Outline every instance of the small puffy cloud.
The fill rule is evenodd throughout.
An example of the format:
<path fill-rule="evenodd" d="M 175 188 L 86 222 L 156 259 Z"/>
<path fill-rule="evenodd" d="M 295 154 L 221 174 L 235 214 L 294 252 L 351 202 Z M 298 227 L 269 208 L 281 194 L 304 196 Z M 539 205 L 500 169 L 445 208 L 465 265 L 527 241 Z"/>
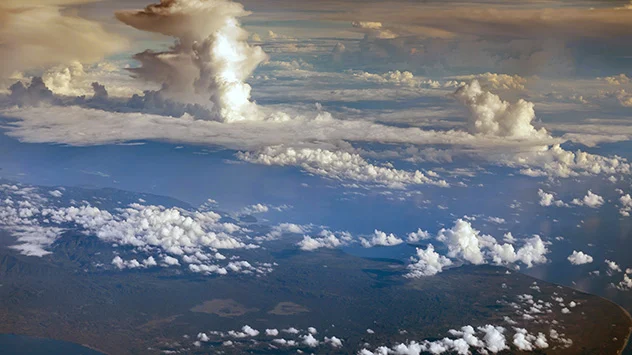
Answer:
<path fill-rule="evenodd" d="M 407 242 L 412 243 L 418 242 L 422 240 L 426 240 L 431 238 L 431 237 L 430 233 L 419 228 L 416 232 L 412 232 L 408 234 Z"/>
<path fill-rule="evenodd" d="M 548 193 L 544 191 L 540 188 L 538 191 L 538 196 L 540 197 L 539 204 L 546 207 L 553 206 L 561 207 L 567 205 L 561 200 L 555 200 L 554 196 L 552 193 Z"/>
<path fill-rule="evenodd" d="M 589 207 L 590 208 L 598 208 L 604 204 L 604 198 L 594 193 L 590 190 L 588 190 L 587 194 L 581 200 L 577 199 L 573 199 L 571 203 L 576 205 Z"/>
<path fill-rule="evenodd" d="M 575 265 L 579 265 L 591 263 L 593 262 L 593 257 L 580 251 L 579 252 L 575 250 L 574 250 L 571 255 L 567 258 L 571 264 Z"/>
<path fill-rule="evenodd" d="M 486 348 L 491 352 L 496 353 L 503 350 L 508 349 L 508 347 L 506 343 L 506 339 L 504 335 L 505 329 L 499 326 L 486 325 L 482 327 L 477 328 L 485 334 L 483 338 L 486 344 Z"/>
<path fill-rule="evenodd" d="M 367 248 L 377 246 L 393 246 L 398 245 L 404 242 L 404 241 L 393 234 L 392 233 L 388 234 L 379 230 L 375 230 L 373 234 L 370 238 L 361 238 L 360 241 L 363 247 Z"/>
<path fill-rule="evenodd" d="M 325 343 L 329 344 L 333 347 L 336 348 L 340 348 L 344 345 L 343 344 L 342 340 L 334 336 L 330 337 L 332 338 L 326 337 L 325 338 Z"/>
<path fill-rule="evenodd" d="M 619 265 L 614 261 L 612 261 L 608 259 L 606 259 L 605 262 L 608 267 L 608 271 L 609 273 L 618 272 L 622 272 L 622 271 Z"/>
<path fill-rule="evenodd" d="M 630 216 L 630 212 L 632 211 L 632 198 L 629 194 L 625 194 L 619 198 L 619 201 L 621 205 L 619 212 L 622 216 Z"/>
<path fill-rule="evenodd" d="M 352 236 L 347 232 L 332 232 L 327 230 L 323 230 L 316 236 L 304 236 L 302 240 L 297 244 L 301 250 L 308 251 L 313 251 L 321 248 L 325 248 L 332 249 L 347 245 L 352 241 Z"/>
<path fill-rule="evenodd" d="M 496 224 L 502 224 L 506 223 L 506 220 L 502 218 L 498 217 L 495 217 L 491 216 L 493 217 L 488 217 L 485 219 L 489 222 Z"/>
<path fill-rule="evenodd" d="M 305 233 L 309 229 L 308 227 L 295 224 L 291 223 L 281 223 L 281 224 L 273 226 L 270 232 L 267 234 L 265 239 L 270 240 L 277 239 L 281 237 L 284 233 L 301 234 Z"/>
<path fill-rule="evenodd" d="M 282 332 L 290 334 L 298 334 L 300 331 L 297 329 L 293 327 L 289 327 L 291 328 L 283 329 L 282 328 Z"/>
<path fill-rule="evenodd" d="M 536 349 L 544 349 L 549 347 L 546 337 L 543 333 L 539 333 L 535 335 L 528 333 L 526 329 L 522 328 L 514 328 L 516 332 L 513 337 L 513 343 L 519 350 L 526 351 L 532 351 Z"/>
<path fill-rule="evenodd" d="M 352 22 L 352 26 L 365 34 L 366 37 L 381 39 L 393 39 L 398 37 L 399 35 L 395 32 L 389 29 L 385 28 L 381 22 L 357 21 Z"/>
<path fill-rule="evenodd" d="M 197 334 L 197 339 L 200 341 L 204 342 L 208 342 L 210 339 L 206 333 L 203 333 L 201 332 Z"/>
<path fill-rule="evenodd" d="M 132 268 L 134 267 L 134 263 L 131 261 L 130 261 L 126 263 L 120 256 L 116 256 L 111 262 L 111 264 L 121 270 L 127 268 L 127 267 Z M 136 262 L 137 265 L 138 263 L 135 259 L 132 261 Z"/>
<path fill-rule="evenodd" d="M 249 336 L 254 337 L 258 335 L 259 335 L 260 332 L 257 330 L 247 325 L 246 324 L 243 328 L 242 326 L 242 331 Z"/>
<path fill-rule="evenodd" d="M 359 72 L 353 74 L 354 78 L 371 82 L 375 82 L 385 84 L 391 84 L 412 87 L 417 87 L 421 85 L 424 81 L 419 79 L 414 76 L 411 72 L 407 71 L 402 72 L 398 70 L 392 71 L 382 74 L 376 74 L 365 72 Z"/>
<path fill-rule="evenodd" d="M 604 81 L 611 85 L 616 85 L 616 86 L 628 84 L 630 83 L 632 79 L 630 79 L 627 75 L 622 73 L 622 74 L 600 78 L 597 78 Z"/>
<path fill-rule="evenodd" d="M 250 206 L 248 206 L 243 209 L 242 210 L 242 214 L 254 214 L 265 213 L 269 211 L 269 207 L 267 205 L 258 203 Z"/>
<path fill-rule="evenodd" d="M 626 291 L 632 289 L 632 277 L 631 279 L 627 272 L 623 277 L 623 280 L 619 282 L 616 286 L 619 290 Z"/>
<path fill-rule="evenodd" d="M 260 333 L 259 331 L 253 328 L 248 325 L 246 325 L 242 327 L 241 331 L 237 331 L 231 330 L 226 333 L 229 336 L 235 338 L 240 338 L 255 337 L 259 335 Z"/>
<path fill-rule="evenodd" d="M 303 341 L 302 342 L 303 344 L 308 346 L 311 347 L 317 347 L 320 343 L 311 333 L 303 336 L 302 337 Z"/>
<path fill-rule="evenodd" d="M 497 264 L 510 264 L 519 261 L 523 263 L 529 268 L 536 264 L 546 263 L 547 261 L 546 255 L 549 251 L 545 244 L 539 236 L 535 235 L 533 237 L 526 239 L 521 247 L 515 252 L 513 245 L 507 244 L 500 245 L 495 243 L 490 246 L 490 253 L 494 262 Z"/>
<path fill-rule="evenodd" d="M 59 198 L 63 196 L 63 193 L 61 191 L 57 190 L 52 190 L 54 191 L 49 191 L 49 194 L 54 197 Z"/>
<path fill-rule="evenodd" d="M 143 264 L 144 267 L 149 267 L 158 265 L 156 261 L 153 257 L 154 256 L 149 256 L 147 259 L 143 260 L 142 264 Z"/>
<path fill-rule="evenodd" d="M 168 266 L 179 266 L 180 264 L 179 260 L 176 258 L 169 256 L 165 256 L 163 259 L 164 264 Z"/>
<path fill-rule="evenodd" d="M 246 207 L 241 210 L 239 214 L 246 215 L 259 214 L 266 213 L 272 211 L 281 212 L 291 208 L 291 206 L 285 205 L 278 205 L 280 206 L 258 203 Z"/>
<path fill-rule="evenodd" d="M 429 244 L 425 250 L 421 248 L 417 248 L 417 256 L 410 259 L 412 263 L 407 266 L 408 272 L 406 276 L 416 278 L 426 276 L 432 276 L 438 273 L 442 272 L 443 268 L 452 265 L 452 261 L 444 256 L 442 256 L 435 252 L 432 244 Z"/>
<path fill-rule="evenodd" d="M 276 329 L 266 329 L 265 332 L 267 336 L 277 336 L 279 333 L 280 332 Z"/>

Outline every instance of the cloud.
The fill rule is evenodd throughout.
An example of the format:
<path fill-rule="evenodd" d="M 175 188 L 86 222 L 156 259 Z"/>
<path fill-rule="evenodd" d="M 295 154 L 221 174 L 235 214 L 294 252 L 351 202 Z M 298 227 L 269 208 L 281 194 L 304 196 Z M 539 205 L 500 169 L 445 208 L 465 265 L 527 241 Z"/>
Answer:
<path fill-rule="evenodd" d="M 630 216 L 630 212 L 632 211 L 632 198 L 629 194 L 625 194 L 619 198 L 620 204 L 621 202 L 621 207 L 619 211 L 622 216 Z"/>
<path fill-rule="evenodd" d="M 426 240 L 431 238 L 431 237 L 430 233 L 419 228 L 416 232 L 412 232 L 408 234 L 407 242 L 412 243 L 418 242 L 422 240 Z"/>
<path fill-rule="evenodd" d="M 89 62 L 95 62 L 111 54 L 121 51 L 127 47 L 127 40 L 119 36 L 108 32 L 98 23 L 78 17 L 64 10 L 64 6 L 74 3 L 84 3 L 90 1 L 50 1 L 41 0 L 25 2 L 17 1 L 4 2 L 0 6 L 0 20 L 3 24 L 0 29 L 0 79 L 8 77 L 15 72 L 19 72 L 61 64 L 66 64 L 72 61 Z"/>
<path fill-rule="evenodd" d="M 317 347 L 320 343 L 311 333 L 303 336 L 302 335 L 303 340 L 302 343 L 310 347 Z"/>
<path fill-rule="evenodd" d="M 49 194 L 54 197 L 59 198 L 63 196 L 63 193 L 61 191 L 57 190 L 52 190 L 54 191 L 49 191 Z"/>
<path fill-rule="evenodd" d="M 548 193 L 544 191 L 541 189 L 538 190 L 538 195 L 540 198 L 539 204 L 546 207 L 553 206 L 561 207 L 564 206 L 569 206 L 561 200 L 556 200 L 554 199 L 554 195 L 552 193 Z"/>
<path fill-rule="evenodd" d="M 17 244 L 10 246 L 10 248 L 17 250 L 22 254 L 28 256 L 42 257 L 52 253 L 47 250 L 61 235 L 65 229 L 55 227 L 35 226 L 10 226 L 9 229 L 12 235 L 16 237 Z M 4 220 L 0 220 L 0 222 L 4 222 Z"/>
<path fill-rule="evenodd" d="M 630 174 L 630 166 L 626 159 L 618 156 L 610 157 L 605 157 L 600 155 L 592 154 L 579 150 L 575 152 L 564 150 L 558 143 L 551 146 L 534 146 L 512 154 L 506 155 L 501 153 L 497 155 L 495 160 L 501 165 L 518 168 L 523 167 L 518 171 L 524 175 L 537 177 L 538 176 L 566 178 L 576 176 L 582 176 L 604 174 Z"/>
<path fill-rule="evenodd" d="M 539 333 L 536 335 L 529 334 L 526 329 L 522 328 L 514 328 L 516 332 L 513 337 L 513 343 L 519 350 L 526 351 L 532 351 L 536 349 L 544 349 L 549 347 L 549 344 L 547 342 L 546 337 L 543 333 Z"/>
<path fill-rule="evenodd" d="M 583 198 L 582 200 L 577 199 L 577 198 L 572 200 L 571 203 L 575 205 L 582 206 L 584 206 L 592 208 L 598 208 L 604 204 L 604 198 L 596 194 L 595 194 L 590 190 L 588 190 L 587 194 Z"/>
<path fill-rule="evenodd" d="M 424 86 L 434 88 L 441 88 L 443 85 L 437 81 L 415 77 L 414 74 L 408 71 L 402 71 L 396 70 L 381 74 L 376 74 L 365 72 L 353 72 L 353 78 L 357 79 L 384 84 L 390 84 L 398 86 L 404 86 L 414 88 Z"/>
<path fill-rule="evenodd" d="M 238 19 L 249 14 L 241 4 L 226 0 L 171 0 L 148 6 L 143 10 L 117 12 L 116 17 L 122 22 L 140 30 L 158 33 L 177 38 L 176 42 L 169 51 L 160 52 L 146 51 L 135 56 L 142 66 L 131 71 L 141 79 L 162 84 L 164 95 L 178 102 L 201 105 L 211 111 L 213 116 L 222 121 L 229 122 L 260 119 L 261 115 L 256 106 L 250 99 L 251 88 L 245 81 L 259 64 L 268 58 L 260 47 L 250 46 L 247 41 L 248 33 L 242 29 Z"/>
<path fill-rule="evenodd" d="M 632 278 L 627 274 L 629 273 L 625 273 L 623 277 L 623 280 L 621 281 L 616 285 L 617 289 L 624 291 L 626 291 L 632 289 Z"/>
<path fill-rule="evenodd" d="M 241 331 L 229 330 L 226 335 L 236 338 L 240 338 L 255 337 L 259 335 L 260 333 L 259 331 L 253 328 L 248 325 L 246 325 L 242 327 Z"/>
<path fill-rule="evenodd" d="M 520 262 L 530 268 L 535 264 L 547 263 L 546 255 L 549 251 L 542 239 L 537 235 L 522 241 L 522 246 L 517 249 L 512 243 L 499 244 L 494 237 L 482 234 L 472 226 L 470 222 L 459 218 L 451 229 L 442 228 L 435 239 L 447 246 L 447 256 L 442 256 L 435 252 L 433 244 L 429 244 L 426 250 L 417 248 L 417 258 L 413 257 L 408 267 L 410 271 L 406 276 L 413 277 L 431 276 L 454 264 L 454 260 L 470 263 L 476 265 L 491 263 L 499 265 L 513 265 Z M 515 241 L 514 237 L 508 238 L 506 234 L 505 240 Z"/>
<path fill-rule="evenodd" d="M 127 260 L 123 260 L 120 256 L 116 256 L 110 263 L 120 270 L 127 269 L 132 269 L 145 268 L 152 267 L 158 265 L 153 256 L 150 256 L 141 262 L 136 259 Z"/>
<path fill-rule="evenodd" d="M 487 221 L 496 224 L 505 224 L 506 222 L 505 218 L 504 220 L 503 218 L 490 216 L 486 218 Z"/>
<path fill-rule="evenodd" d="M 465 326 L 458 330 L 451 329 L 449 332 L 452 338 L 446 337 L 442 339 L 432 341 L 424 340 L 420 342 L 414 341 L 398 344 L 390 348 L 383 346 L 378 348 L 373 352 L 364 348 L 357 354 L 364 355 L 409 354 L 418 354 L 426 352 L 433 354 L 456 353 L 462 355 L 468 355 L 474 348 L 482 353 L 497 353 L 501 351 L 509 349 L 505 335 L 506 329 L 500 326 L 488 325 L 479 327 Z"/>
<path fill-rule="evenodd" d="M 535 142 L 507 140 L 503 137 L 475 136 L 457 130 L 443 131 L 425 130 L 415 127 L 397 127 L 356 120 L 309 120 L 299 119 L 283 122 L 250 122 L 237 125 L 198 120 L 189 115 L 185 115 L 176 120 L 170 117 L 138 113 L 119 113 L 73 106 L 65 107 L 52 106 L 2 110 L 3 116 L 17 119 L 7 126 L 7 134 L 28 142 L 53 142 L 74 145 L 89 145 L 115 143 L 131 140 L 163 140 L 196 144 L 214 144 L 232 149 L 251 150 L 238 157 L 267 164 L 279 163 L 290 164 L 299 162 L 313 173 L 321 175 L 330 171 L 322 170 L 320 158 L 329 155 L 344 158 L 343 154 L 349 154 L 348 164 L 359 163 L 356 169 L 370 168 L 374 165 L 361 161 L 356 154 L 330 150 L 332 143 L 343 141 L 420 145 L 446 144 L 452 146 L 452 155 L 458 155 L 461 150 L 472 152 L 466 156 L 486 163 L 519 169 L 522 175 L 564 177 L 601 174 L 629 174 L 630 168 L 626 160 L 616 156 L 611 158 L 579 151 L 570 152 L 557 145 L 547 146 L 545 141 L 539 140 Z M 421 173 L 385 168 L 376 170 L 376 177 L 361 177 L 362 181 L 380 179 L 380 183 L 414 184 L 429 183 L 444 185 L 443 180 L 434 180 Z M 335 171 L 334 166 L 329 166 L 337 176 L 345 177 L 344 172 Z M 310 148 L 291 147 L 310 143 Z M 292 151 L 296 156 L 287 158 Z"/>
<path fill-rule="evenodd" d="M 325 343 L 327 343 L 331 345 L 332 347 L 337 348 L 341 348 L 343 345 L 343 341 L 335 336 L 330 337 L 332 338 L 326 337 L 324 339 Z"/>
<path fill-rule="evenodd" d="M 447 186 L 448 182 L 429 171 L 408 171 L 369 163 L 365 157 L 377 154 L 353 148 L 352 142 L 400 145 L 396 156 L 410 161 L 425 160 L 428 151 L 417 146 L 442 144 L 449 146 L 441 152 L 451 160 L 459 156 L 476 159 L 487 164 L 515 168 L 522 174 L 537 177 L 565 177 L 602 174 L 630 174 L 629 162 L 619 156 L 606 157 L 581 151 L 571 152 L 558 145 L 565 139 L 549 136 L 544 130 L 533 127 L 534 114 L 530 103 L 518 101 L 512 104 L 481 88 L 474 82 L 457 90 L 456 94 L 469 109 L 469 132 L 460 131 L 461 124 L 445 123 L 448 130 L 430 130 L 403 124 L 387 125 L 364 119 L 335 119 L 318 104 L 316 111 L 305 114 L 301 108 L 257 107 L 270 120 L 241 122 L 234 124 L 208 121 L 198 118 L 210 118 L 209 108 L 200 104 L 183 104 L 169 98 L 164 90 L 146 92 L 128 99 L 111 98 L 102 84 L 91 85 L 94 92 L 93 98 L 50 96 L 50 90 L 39 82 L 33 82 L 28 88 L 19 83 L 14 86 L 12 101 L 24 107 L 4 109 L 2 113 L 9 118 L 17 118 L 6 126 L 7 134 L 28 142 L 50 142 L 84 145 L 115 143 L 130 140 L 161 140 L 199 144 L 211 144 L 241 150 L 237 157 L 250 162 L 271 165 L 290 165 L 299 166 L 308 173 L 344 180 L 396 188 L 425 184 Z"/>
<path fill-rule="evenodd" d="M 293 327 L 289 327 L 291 328 L 283 329 L 282 328 L 282 332 L 284 332 L 290 334 L 298 334 L 300 331 L 297 329 Z"/>
<path fill-rule="evenodd" d="M 242 331 L 248 335 L 252 337 L 259 335 L 259 331 L 250 327 L 251 326 L 245 325 L 246 326 L 242 327 Z"/>
<path fill-rule="evenodd" d="M 361 245 L 366 248 L 377 246 L 393 246 L 398 245 L 404 242 L 404 241 L 393 234 L 387 234 L 384 232 L 377 230 L 375 230 L 373 234 L 369 239 L 365 238 L 360 238 Z"/>
<path fill-rule="evenodd" d="M 16 237 L 16 244 L 10 247 L 25 255 L 42 257 L 51 253 L 48 249 L 67 230 L 76 230 L 87 235 L 92 235 L 107 243 L 139 255 L 144 255 L 144 259 L 137 258 L 125 259 L 123 255 L 116 255 L 110 264 L 119 269 L 133 269 L 157 266 L 168 267 L 186 267 L 191 271 L 205 274 L 252 273 L 262 274 L 272 271 L 273 264 L 256 262 L 252 263 L 235 256 L 228 259 L 218 251 L 258 247 L 249 235 L 250 231 L 232 223 L 222 221 L 222 215 L 205 208 L 193 211 L 175 207 L 167 208 L 161 206 L 133 203 L 126 207 L 117 208 L 110 211 L 89 205 L 85 200 L 81 205 L 65 206 L 57 198 L 53 203 L 39 194 L 36 188 L 5 184 L 0 187 L 0 226 Z"/>
<path fill-rule="evenodd" d="M 248 206 L 242 209 L 241 213 L 244 214 L 254 214 L 265 213 L 269 211 L 269 206 L 259 203 L 249 206 Z"/>
<path fill-rule="evenodd" d="M 434 180 L 418 170 L 411 172 L 388 167 L 377 166 L 369 163 L 359 155 L 340 151 L 332 151 L 323 149 L 297 148 L 277 146 L 269 147 L 257 152 L 240 152 L 237 158 L 249 162 L 267 165 L 298 166 L 310 173 L 323 176 L 337 180 L 347 180 L 382 185 L 399 188 L 413 184 L 431 184 L 447 188 L 448 183 L 443 180 Z"/>
<path fill-rule="evenodd" d="M 365 36 L 370 37 L 381 39 L 391 39 L 399 37 L 397 34 L 383 27 L 382 23 L 378 22 L 371 22 L 355 21 L 351 23 L 353 27 L 356 28 L 365 34 Z"/>
<path fill-rule="evenodd" d="M 301 234 L 305 233 L 309 230 L 309 226 L 303 226 L 291 223 L 282 223 L 272 227 L 271 231 L 268 233 L 266 235 L 263 239 L 268 240 L 272 240 L 279 239 L 284 233 Z"/>
<path fill-rule="evenodd" d="M 607 259 L 606 258 L 605 262 L 608 267 L 608 273 L 621 272 L 623 272 L 622 271 L 619 265 L 614 261 Z"/>
<path fill-rule="evenodd" d="M 515 74 L 513 75 L 494 73 L 487 72 L 487 73 L 472 75 L 465 75 L 452 77 L 453 80 L 468 81 L 476 80 L 482 88 L 497 90 L 525 90 L 528 79 Z"/>
<path fill-rule="evenodd" d="M 474 37 L 490 40 L 496 39 L 509 40 L 555 38 L 569 40 L 590 39 L 613 40 L 632 35 L 632 29 L 629 25 L 632 14 L 624 9 L 613 7 L 592 8 L 584 6 L 578 7 L 568 6 L 564 7 L 546 6 L 536 8 L 532 7 L 510 6 L 501 7 L 470 3 L 457 7 L 447 7 L 435 4 L 421 6 L 416 3 L 400 2 L 388 4 L 372 2 L 361 8 L 338 6 L 336 14 L 329 14 L 328 18 L 343 19 L 372 19 L 373 23 L 388 24 L 396 24 L 400 31 L 420 37 L 451 38 L 460 37 L 470 38 Z"/>
<path fill-rule="evenodd" d="M 110 96 L 124 98 L 128 98 L 135 94 L 140 94 L 147 89 L 147 83 L 140 83 L 119 67 L 126 64 L 120 62 L 102 61 L 92 65 L 85 65 L 78 61 L 72 61 L 63 65 L 59 65 L 49 69 L 42 74 L 42 79 L 48 88 L 57 95 L 72 97 L 90 96 L 97 95 L 101 102 L 105 102 Z M 153 87 L 156 89 L 160 87 Z"/>
<path fill-rule="evenodd" d="M 480 236 L 479 231 L 475 230 L 470 223 L 461 219 L 458 219 L 452 229 L 442 229 L 438 232 L 437 239 L 448 246 L 448 256 L 453 258 L 457 257 L 476 265 L 484 263 L 484 256 L 481 249 L 483 240 L 483 238 L 488 239 L 488 236 Z"/>
<path fill-rule="evenodd" d="M 352 237 L 349 233 L 345 232 L 333 232 L 326 230 L 322 230 L 318 235 L 314 237 L 310 236 L 304 236 L 302 240 L 297 244 L 301 250 L 308 251 L 313 251 L 321 248 L 325 248 L 332 249 L 337 248 L 348 245 L 353 241 Z"/>
<path fill-rule="evenodd" d="M 405 276 L 416 278 L 426 276 L 432 276 L 443 271 L 443 268 L 452 265 L 452 261 L 444 256 L 442 256 L 435 252 L 432 244 L 428 244 L 426 249 L 417 248 L 417 257 L 411 257 L 411 263 L 406 267 L 409 271 Z"/>
<path fill-rule="evenodd" d="M 630 83 L 632 79 L 630 79 L 627 75 L 623 73 L 615 76 L 610 76 L 602 78 L 598 78 L 596 79 L 603 80 L 606 82 L 611 85 L 617 85 L 615 86 L 624 85 Z"/>
<path fill-rule="evenodd" d="M 572 254 L 567 258 L 571 264 L 576 265 L 580 265 L 590 263 L 594 262 L 593 261 L 593 257 L 580 251 L 579 252 L 575 250 L 574 250 Z"/>
<path fill-rule="evenodd" d="M 468 108 L 470 115 L 468 118 L 468 131 L 473 134 L 493 135 L 511 138 L 536 138 L 547 137 L 548 134 L 544 128 L 536 129 L 532 124 L 535 118 L 535 113 L 533 104 L 522 99 L 512 104 L 506 101 L 501 100 L 499 96 L 483 90 L 477 80 L 473 80 L 472 82 L 461 87 L 453 94 L 462 104 Z"/>
<path fill-rule="evenodd" d="M 9 89 L 10 92 L 9 97 L 13 102 L 20 106 L 38 106 L 42 104 L 51 104 L 54 100 L 53 92 L 46 86 L 41 77 L 33 77 L 29 85 L 25 86 L 21 81 L 19 81 L 12 85 Z"/>
<path fill-rule="evenodd" d="M 478 327 L 479 330 L 485 333 L 484 340 L 486 342 L 486 346 L 488 350 L 494 353 L 507 349 L 506 340 L 503 334 L 506 330 L 504 328 L 499 326 L 486 325 L 483 327 Z"/>

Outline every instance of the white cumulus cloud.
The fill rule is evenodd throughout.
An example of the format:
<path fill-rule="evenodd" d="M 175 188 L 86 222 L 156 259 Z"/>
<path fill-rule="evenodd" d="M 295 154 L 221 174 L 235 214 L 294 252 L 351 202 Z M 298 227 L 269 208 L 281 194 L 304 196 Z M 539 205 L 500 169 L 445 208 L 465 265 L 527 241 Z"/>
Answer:
<path fill-rule="evenodd" d="M 580 251 L 579 252 L 575 250 L 574 250 L 571 255 L 567 258 L 571 264 L 576 265 L 580 265 L 590 263 L 594 262 L 593 261 L 593 257 Z"/>

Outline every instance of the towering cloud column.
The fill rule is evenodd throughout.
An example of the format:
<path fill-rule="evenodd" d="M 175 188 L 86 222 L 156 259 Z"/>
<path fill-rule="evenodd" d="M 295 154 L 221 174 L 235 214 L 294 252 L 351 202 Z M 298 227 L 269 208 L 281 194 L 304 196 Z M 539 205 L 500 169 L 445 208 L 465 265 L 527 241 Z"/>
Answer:
<path fill-rule="evenodd" d="M 245 81 L 259 64 L 268 58 L 260 47 L 250 46 L 247 42 L 248 33 L 240 26 L 238 18 L 249 14 L 242 5 L 228 0 L 161 0 L 160 4 L 149 5 L 142 11 L 121 11 L 116 14 L 117 18 L 124 23 L 141 30 L 163 34 L 177 39 L 171 50 L 162 52 L 146 51 L 138 54 L 134 57 L 141 62 L 142 66 L 133 70 L 139 78 L 163 84 L 163 91 L 169 98 L 185 103 L 198 104 L 207 107 L 217 119 L 227 122 L 258 119 L 262 118 L 256 104 L 249 100 L 251 88 Z"/>

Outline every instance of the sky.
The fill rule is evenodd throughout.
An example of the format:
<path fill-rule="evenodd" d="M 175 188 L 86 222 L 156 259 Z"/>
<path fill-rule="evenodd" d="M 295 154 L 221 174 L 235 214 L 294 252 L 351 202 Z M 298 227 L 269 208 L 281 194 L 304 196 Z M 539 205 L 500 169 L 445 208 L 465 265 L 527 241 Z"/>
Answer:
<path fill-rule="evenodd" d="M 252 205 L 270 224 L 294 223 L 303 237 L 297 249 L 391 247 L 408 242 L 419 248 L 404 251 L 412 277 L 430 277 L 460 264 L 503 264 L 540 278 L 604 295 L 632 309 L 630 296 L 632 259 L 622 251 L 629 247 L 632 208 L 630 166 L 632 91 L 632 5 L 629 1 L 557 0 L 499 1 L 291 1 L 167 0 L 154 4 L 146 0 L 11 0 L 0 3 L 0 171 L 3 178 L 34 185 L 107 187 L 170 196 L 199 207 L 212 198 L 234 214 Z M 37 245 L 40 255 L 47 244 Z"/>

